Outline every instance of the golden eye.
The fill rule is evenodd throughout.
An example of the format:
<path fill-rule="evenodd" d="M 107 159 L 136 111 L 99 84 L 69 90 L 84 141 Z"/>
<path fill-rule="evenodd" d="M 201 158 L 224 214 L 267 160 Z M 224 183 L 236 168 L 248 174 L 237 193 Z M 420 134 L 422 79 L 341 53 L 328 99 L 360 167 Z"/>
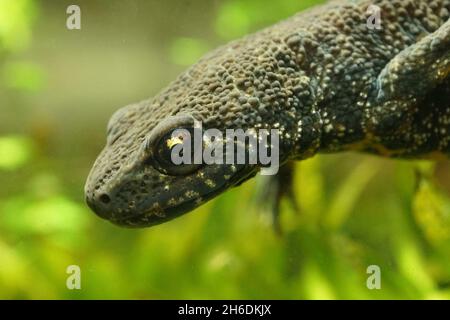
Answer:
<path fill-rule="evenodd" d="M 199 169 L 202 165 L 193 163 L 194 157 L 194 132 L 193 128 L 187 128 L 189 129 L 179 130 L 177 135 L 173 136 L 174 129 L 172 130 L 161 137 L 159 141 L 156 143 L 153 155 L 156 163 L 156 168 L 163 173 L 171 175 L 187 175 Z M 189 159 L 188 163 L 175 164 L 172 160 L 172 154 L 176 146 L 178 146 L 189 143 L 190 144 L 184 147 L 189 147 L 190 151 Z M 178 157 L 184 157 L 183 151 L 184 149 L 182 145 L 178 150 Z M 187 139 L 189 134 L 191 139 Z"/>
<path fill-rule="evenodd" d="M 175 137 L 172 137 L 166 141 L 166 144 L 168 148 L 171 148 L 175 146 L 183 143 L 183 138 L 179 136 Z"/>

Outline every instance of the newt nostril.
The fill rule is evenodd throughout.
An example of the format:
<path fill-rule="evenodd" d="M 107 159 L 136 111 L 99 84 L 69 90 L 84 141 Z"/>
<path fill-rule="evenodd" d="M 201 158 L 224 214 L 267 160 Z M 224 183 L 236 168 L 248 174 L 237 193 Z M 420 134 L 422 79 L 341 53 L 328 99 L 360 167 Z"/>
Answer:
<path fill-rule="evenodd" d="M 103 204 L 107 204 L 110 203 L 111 199 L 109 195 L 105 194 L 101 194 L 99 197 L 99 199 Z"/>
<path fill-rule="evenodd" d="M 86 197 L 86 202 L 91 209 L 100 217 L 106 219 L 108 219 L 110 215 L 110 206 L 112 201 L 111 196 L 105 193 L 103 193 L 99 195 L 92 194 L 88 194 Z"/>

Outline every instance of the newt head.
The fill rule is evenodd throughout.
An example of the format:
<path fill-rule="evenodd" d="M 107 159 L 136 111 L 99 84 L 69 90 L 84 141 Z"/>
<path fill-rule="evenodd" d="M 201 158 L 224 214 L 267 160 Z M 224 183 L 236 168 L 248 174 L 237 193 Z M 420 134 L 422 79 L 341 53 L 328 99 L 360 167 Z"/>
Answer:
<path fill-rule="evenodd" d="M 236 164 L 206 164 L 200 161 L 174 164 L 171 151 L 182 143 L 183 136 L 177 136 L 178 132 L 191 132 L 194 138 L 194 117 L 185 114 L 169 116 L 148 126 L 148 134 L 140 136 L 131 123 L 127 130 L 118 137 L 114 127 L 118 123 L 124 126 L 126 122 L 123 117 L 131 119 L 137 110 L 135 105 L 121 110 L 113 116 L 109 126 L 108 144 L 98 158 L 88 178 L 85 188 L 86 202 L 97 215 L 121 226 L 136 227 L 145 227 L 159 224 L 177 217 L 199 206 L 227 189 L 240 183 L 256 174 L 258 167 L 254 165 Z M 194 139 L 191 139 L 188 146 L 193 155 L 195 150 Z M 202 137 L 200 137 L 200 156 L 203 150 Z"/>

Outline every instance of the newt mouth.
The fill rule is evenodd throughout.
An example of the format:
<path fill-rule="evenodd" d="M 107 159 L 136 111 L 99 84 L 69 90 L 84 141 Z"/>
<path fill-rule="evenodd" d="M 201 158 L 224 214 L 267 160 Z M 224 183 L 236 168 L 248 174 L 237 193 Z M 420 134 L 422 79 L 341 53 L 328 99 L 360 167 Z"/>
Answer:
<path fill-rule="evenodd" d="M 202 197 L 186 201 L 180 205 L 164 208 L 166 209 L 154 210 L 150 210 L 146 212 L 134 215 L 133 214 L 119 219 L 111 219 L 110 221 L 114 224 L 121 226 L 133 228 L 149 227 L 161 224 L 176 218 L 186 213 L 203 204 L 215 195 L 216 194 L 212 194 L 207 196 L 208 200 L 203 200 Z"/>
<path fill-rule="evenodd" d="M 152 208 L 133 213 L 119 218 L 115 218 L 111 216 L 107 219 L 114 224 L 123 227 L 136 228 L 149 227 L 161 224 L 181 216 L 186 213 L 187 213 L 212 199 L 229 188 L 240 184 L 254 176 L 258 172 L 254 169 L 252 169 L 248 166 L 244 166 L 242 169 L 237 171 L 231 178 L 231 179 L 213 189 L 206 190 L 198 196 L 184 201 L 179 204 L 162 207 L 157 202 L 148 203 L 144 203 L 143 206 Z"/>

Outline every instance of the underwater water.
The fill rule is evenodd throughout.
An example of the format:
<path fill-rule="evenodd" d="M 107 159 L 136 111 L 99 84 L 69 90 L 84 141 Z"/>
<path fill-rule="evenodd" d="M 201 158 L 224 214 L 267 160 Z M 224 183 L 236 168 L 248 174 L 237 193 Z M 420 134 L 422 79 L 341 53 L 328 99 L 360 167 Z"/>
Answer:
<path fill-rule="evenodd" d="M 287 201 L 283 201 L 281 219 L 282 235 L 273 231 L 270 212 L 256 197 L 262 183 L 259 177 L 227 192 L 190 213 L 168 223 L 147 229 L 124 229 L 98 218 L 85 204 L 83 187 L 91 166 L 104 145 L 108 118 L 120 107 L 153 96 L 207 51 L 324 1 L 270 0 L 134 1 L 76 1 L 81 9 L 81 30 L 68 30 L 66 25 L 68 1 L 0 0 L 0 298 L 7 299 L 300 299 L 450 299 L 450 168 L 448 163 L 392 160 L 354 153 L 318 156 L 296 164 L 295 191 L 299 212 Z M 81 289 L 68 288 L 71 266 L 78 266 L 81 273 Z M 367 286 L 375 265 L 381 276 L 381 288 L 371 289 Z"/>

